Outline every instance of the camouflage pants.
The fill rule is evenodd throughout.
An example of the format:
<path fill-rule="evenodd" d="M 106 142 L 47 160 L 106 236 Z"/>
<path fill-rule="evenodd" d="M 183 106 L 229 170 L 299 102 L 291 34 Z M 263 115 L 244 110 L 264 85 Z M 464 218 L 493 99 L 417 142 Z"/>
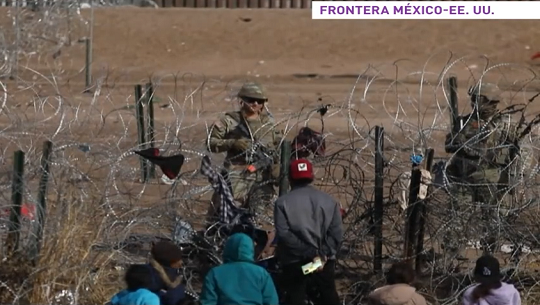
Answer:
<path fill-rule="evenodd" d="M 268 209 L 273 207 L 272 205 L 274 197 L 276 193 L 272 184 L 267 182 L 270 179 L 261 173 L 250 173 L 238 170 L 228 172 L 227 177 L 231 187 L 235 201 L 241 207 L 260 214 L 268 214 Z M 210 222 L 215 223 L 219 217 L 218 213 L 220 201 L 220 194 L 215 192 L 212 197 L 212 202 L 207 213 Z M 270 209 L 270 213 L 274 210 Z"/>
<path fill-rule="evenodd" d="M 484 252 L 493 253 L 497 246 L 497 242 L 499 239 L 498 228 L 497 224 L 499 223 L 497 215 L 497 207 L 501 198 L 497 184 L 486 180 L 481 181 L 476 181 L 475 185 L 471 187 L 473 203 L 479 206 L 480 210 L 483 233 L 480 243 Z"/>
<path fill-rule="evenodd" d="M 475 236 L 480 235 L 480 245 L 485 252 L 493 253 L 497 246 L 497 242 L 499 238 L 498 228 L 500 205 L 505 206 L 502 201 L 504 192 L 504 188 L 499 185 L 499 173 L 497 169 L 483 169 L 475 172 L 464 180 L 456 179 L 450 179 L 450 199 L 449 214 L 452 215 L 445 233 L 443 239 L 446 249 L 457 254 L 463 250 L 467 244 L 473 240 L 473 236 L 465 237 L 469 234 L 473 232 L 469 229 L 465 230 L 465 228 L 471 225 L 479 224 L 479 231 L 473 233 Z M 478 220 L 476 216 L 480 216 Z"/>

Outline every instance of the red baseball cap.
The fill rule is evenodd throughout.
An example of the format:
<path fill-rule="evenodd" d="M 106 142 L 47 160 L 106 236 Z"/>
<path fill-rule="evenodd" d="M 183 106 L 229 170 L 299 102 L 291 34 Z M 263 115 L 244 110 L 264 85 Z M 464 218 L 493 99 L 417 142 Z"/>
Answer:
<path fill-rule="evenodd" d="M 289 173 L 292 180 L 307 179 L 313 180 L 314 179 L 313 168 L 312 164 L 306 159 L 297 159 L 290 162 L 290 169 Z"/>

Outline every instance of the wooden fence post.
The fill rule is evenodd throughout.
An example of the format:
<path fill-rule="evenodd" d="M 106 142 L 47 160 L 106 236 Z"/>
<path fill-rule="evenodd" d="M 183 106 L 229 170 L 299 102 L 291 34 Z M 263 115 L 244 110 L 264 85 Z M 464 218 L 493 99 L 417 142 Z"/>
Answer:
<path fill-rule="evenodd" d="M 142 85 L 135 85 L 135 93 L 136 115 L 138 135 L 138 142 L 140 149 L 146 148 L 145 121 L 143 102 L 142 89 Z M 141 178 L 142 182 L 144 183 L 148 181 L 148 164 L 143 157 L 138 157 L 140 158 Z"/>
<path fill-rule="evenodd" d="M 41 176 L 39 184 L 38 196 L 37 219 L 36 218 L 35 232 L 31 246 L 30 252 L 31 260 L 36 261 L 39 256 L 44 228 L 45 224 L 46 206 L 47 200 L 47 188 L 50 172 L 50 160 L 52 153 L 52 149 L 53 143 L 50 141 L 44 141 L 43 148 L 41 160 Z"/>
<path fill-rule="evenodd" d="M 24 185 L 24 166 L 25 152 L 19 150 L 14 153 L 14 161 L 12 183 L 12 194 L 11 198 L 12 204 L 10 211 L 10 217 L 8 233 L 6 244 L 8 255 L 14 254 L 13 253 L 18 250 L 20 235 L 21 208 L 23 199 Z"/>
<path fill-rule="evenodd" d="M 383 178 L 384 162 L 383 154 L 384 150 L 384 128 L 379 126 L 375 126 L 375 192 L 374 194 L 375 198 L 373 214 L 374 224 L 374 270 L 377 274 L 382 271 L 382 259 L 383 237 L 382 227 L 383 223 L 383 186 L 384 182 Z"/>
<path fill-rule="evenodd" d="M 147 108 L 148 127 L 147 129 L 148 143 L 151 148 L 155 148 L 155 139 L 154 132 L 155 134 L 154 115 L 154 89 L 152 83 L 146 83 L 146 93 L 145 91 L 146 98 Z M 149 163 L 148 178 L 156 178 L 156 173 L 155 166 L 153 163 Z"/>

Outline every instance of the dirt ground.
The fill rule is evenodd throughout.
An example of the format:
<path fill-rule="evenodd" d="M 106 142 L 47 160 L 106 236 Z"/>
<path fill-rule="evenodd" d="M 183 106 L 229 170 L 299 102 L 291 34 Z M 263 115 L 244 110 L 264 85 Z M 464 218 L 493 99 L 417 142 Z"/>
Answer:
<path fill-rule="evenodd" d="M 366 21 L 362 20 L 346 21 L 313 21 L 309 10 L 266 10 L 168 9 L 154 10 L 131 8 L 95 9 L 94 38 L 94 64 L 97 71 L 102 67 L 149 73 L 171 73 L 186 72 L 206 75 L 210 77 L 234 76 L 243 77 L 249 72 L 263 76 L 289 75 L 294 73 L 357 74 L 370 65 L 389 65 L 402 59 L 417 62 L 415 69 L 419 70 L 431 55 L 433 65 L 444 65 L 448 59 L 448 52 L 456 53 L 456 57 L 486 55 L 494 63 L 508 62 L 522 64 L 540 47 L 534 40 L 540 33 L 535 21 L 426 21 Z M 74 63 L 82 65 L 85 58 L 79 56 L 70 58 Z"/>
<path fill-rule="evenodd" d="M 329 134 L 328 141 L 337 145 L 349 145 L 354 142 L 357 149 L 366 149 L 358 164 L 371 175 L 373 167 L 371 159 L 373 144 L 366 136 L 369 129 L 376 125 L 383 125 L 388 135 L 387 147 L 406 147 L 405 158 L 413 151 L 411 147 L 436 148 L 436 157 L 446 157 L 441 150 L 441 140 L 448 129 L 448 111 L 443 89 L 445 76 L 458 76 L 460 110 L 468 111 L 466 88 L 483 75 L 485 80 L 499 84 L 508 105 L 523 102 L 534 94 L 540 84 L 536 79 L 536 67 L 529 57 L 540 49 L 540 42 L 533 40 L 540 35 L 540 29 L 535 21 L 491 20 L 415 21 L 311 20 L 311 10 L 185 9 L 99 8 L 94 11 L 92 70 L 94 84 L 90 93 L 84 93 L 85 47 L 78 40 L 90 34 L 80 25 L 70 36 L 73 44 L 57 48 L 55 43 L 44 44 L 43 52 L 29 56 L 28 52 L 21 55 L 18 81 L 5 79 L 8 115 L 0 116 L 0 124 L 5 127 L 18 122 L 23 130 L 39 129 L 42 137 L 58 132 L 72 138 L 68 141 L 118 146 L 118 154 L 136 146 L 136 123 L 133 115 L 134 85 L 152 80 L 160 100 L 156 109 L 156 138 L 160 141 L 171 140 L 171 129 L 195 151 L 203 151 L 206 129 L 219 113 L 236 107 L 231 98 L 245 80 L 257 80 L 269 88 L 269 108 L 292 138 L 301 125 L 307 122 L 316 129 L 322 128 L 318 117 L 308 118 L 308 112 L 322 103 L 333 105 L 324 122 L 325 133 Z M 146 187 L 143 195 L 137 197 L 143 188 L 137 181 L 118 181 L 117 191 L 134 200 L 157 202 L 163 200 L 167 186 L 153 184 Z M 0 23 L 6 33 L 10 33 L 10 18 L 3 7 L 0 11 Z M 10 156 L 22 141 L 11 141 L 4 150 L 4 156 Z M 137 168 L 137 158 L 122 161 L 122 166 Z M 64 118 L 57 115 L 59 102 L 52 97 L 62 98 Z M 62 119 L 74 121 L 67 128 L 57 129 Z M 540 112 L 540 107 L 534 105 L 528 111 L 529 116 Z M 195 170 L 199 164 L 189 162 L 183 170 Z M 107 169 L 100 168 L 92 178 L 106 174 Z M 90 20 L 90 10 L 82 10 L 84 20 Z M 352 195 L 341 193 L 342 200 L 350 201 Z M 36 22 L 27 11 L 27 23 Z M 193 211 L 200 219 L 205 212 Z"/>

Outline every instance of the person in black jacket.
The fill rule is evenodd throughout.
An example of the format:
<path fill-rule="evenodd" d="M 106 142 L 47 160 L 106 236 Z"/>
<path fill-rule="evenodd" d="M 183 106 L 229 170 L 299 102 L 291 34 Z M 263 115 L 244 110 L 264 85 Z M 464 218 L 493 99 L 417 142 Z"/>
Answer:
<path fill-rule="evenodd" d="M 162 241 L 153 245 L 151 252 L 151 257 L 150 261 L 152 284 L 149 289 L 160 297 L 161 305 L 178 305 L 182 304 L 186 298 L 185 287 L 182 283 L 182 276 L 180 270 L 182 263 L 182 251 L 178 246 L 171 242 L 166 241 Z"/>
<path fill-rule="evenodd" d="M 336 257 L 343 238 L 343 231 L 340 205 L 329 195 L 315 188 L 311 184 L 314 179 L 312 165 L 307 159 L 298 159 L 291 161 L 289 173 L 291 191 L 277 199 L 274 209 L 274 216 L 277 240 L 276 256 L 282 269 L 282 278 L 280 282 L 285 294 L 285 303 L 289 305 L 304 305 L 308 294 L 313 290 L 320 294 L 317 298 L 324 305 L 341 305 L 336 289 L 334 270 Z M 302 269 L 302 265 L 320 260 L 323 266 L 313 273 L 304 276 Z M 310 295 L 311 300 L 315 297 Z"/>

